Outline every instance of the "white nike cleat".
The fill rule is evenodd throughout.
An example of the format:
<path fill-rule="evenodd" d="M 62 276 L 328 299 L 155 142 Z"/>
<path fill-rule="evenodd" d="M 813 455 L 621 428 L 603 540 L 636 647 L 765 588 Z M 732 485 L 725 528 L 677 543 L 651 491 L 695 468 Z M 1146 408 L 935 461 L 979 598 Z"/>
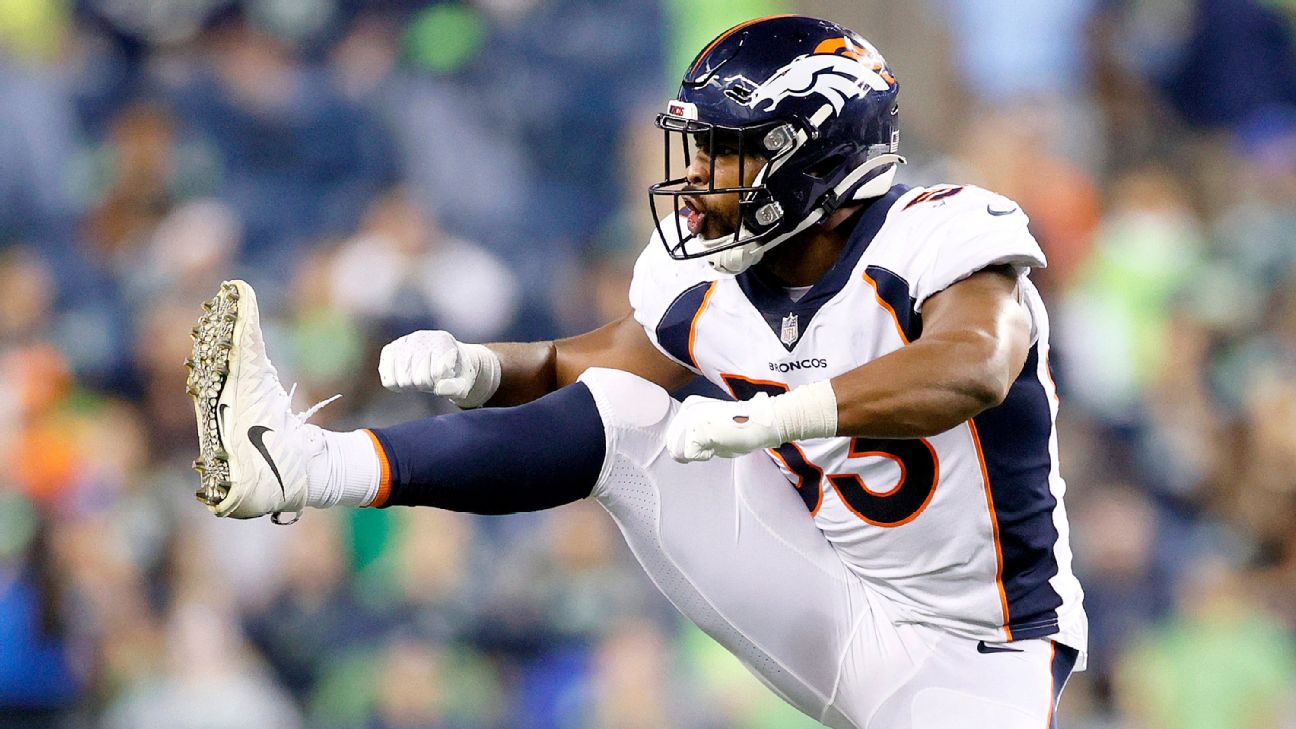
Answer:
<path fill-rule="evenodd" d="M 325 402 L 300 415 L 292 412 L 290 395 L 285 392 L 265 351 L 255 293 L 245 281 L 224 281 L 217 295 L 203 305 L 205 311 L 193 333 L 193 356 L 184 363 L 190 370 L 187 390 L 195 402 L 200 452 L 192 467 L 200 474 L 202 487 L 195 494 L 217 517 L 254 518 L 270 513 L 278 524 L 280 512 L 302 512 L 307 498 L 307 465 L 310 458 L 325 448 L 321 429 L 304 421 Z"/>

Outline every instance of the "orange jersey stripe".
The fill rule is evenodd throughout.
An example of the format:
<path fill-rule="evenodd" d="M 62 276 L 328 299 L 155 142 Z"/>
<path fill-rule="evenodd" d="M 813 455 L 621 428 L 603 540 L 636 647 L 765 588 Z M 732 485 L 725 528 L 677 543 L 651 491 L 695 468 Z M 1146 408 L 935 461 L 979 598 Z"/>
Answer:
<path fill-rule="evenodd" d="M 1049 383 L 1052 389 L 1052 395 L 1055 401 L 1060 403 L 1060 397 L 1051 366 L 1051 349 L 1045 358 L 1046 371 L 1049 379 Z"/>
<path fill-rule="evenodd" d="M 694 348 L 698 324 L 701 316 L 708 304 L 710 298 L 716 287 L 716 282 L 713 281 L 708 287 L 700 305 L 694 316 L 690 326 L 688 349 L 689 358 L 695 368 L 699 370 L 701 369 L 694 352 Z"/>
<path fill-rule="evenodd" d="M 737 31 L 754 24 L 767 20 L 785 17 L 792 17 L 793 14 L 777 14 L 757 18 L 749 20 L 734 26 L 720 35 L 704 48 L 688 71 L 687 74 L 692 74 L 705 56 L 719 43 Z"/>
<path fill-rule="evenodd" d="M 1010 613 L 1003 580 L 1004 563 L 998 522 L 990 487 L 990 481 L 978 432 L 974 422 L 970 419 L 967 423 L 969 428 L 983 478 L 983 486 L 992 526 L 993 538 L 997 563 L 996 582 L 1000 596 L 1003 615 L 1003 622 L 1004 630 L 1008 640 L 1012 640 L 1011 630 L 1008 626 L 1010 622 Z"/>
<path fill-rule="evenodd" d="M 890 314 L 900 338 L 905 345 L 909 345 L 910 341 L 903 328 L 897 314 L 890 304 L 885 301 L 880 293 L 880 289 L 876 281 L 866 272 L 863 275 L 864 280 L 871 285 L 875 292 L 875 297 L 879 305 L 886 310 Z"/>
<path fill-rule="evenodd" d="M 784 383 L 775 381 L 750 378 L 740 375 L 722 372 L 721 377 L 725 383 L 727 388 L 735 399 L 741 400 L 742 399 L 735 390 L 730 381 L 731 380 L 743 381 L 755 385 L 779 388 L 783 393 L 790 389 L 788 385 Z"/>
<path fill-rule="evenodd" d="M 380 483 L 377 493 L 368 506 L 375 507 L 381 507 L 385 504 L 391 493 L 391 468 L 389 459 L 381 443 L 372 431 L 365 429 L 364 431 L 371 439 L 380 463 Z"/>
<path fill-rule="evenodd" d="M 1050 674 L 1050 688 L 1048 717 L 1045 725 L 1045 729 L 1049 729 L 1054 726 L 1053 722 L 1053 718 L 1056 708 L 1055 699 L 1058 697 L 1056 681 L 1056 674 L 1054 670 L 1054 664 L 1056 660 L 1057 645 L 1054 641 L 1050 641 L 1050 658 L 1049 662 Z"/>

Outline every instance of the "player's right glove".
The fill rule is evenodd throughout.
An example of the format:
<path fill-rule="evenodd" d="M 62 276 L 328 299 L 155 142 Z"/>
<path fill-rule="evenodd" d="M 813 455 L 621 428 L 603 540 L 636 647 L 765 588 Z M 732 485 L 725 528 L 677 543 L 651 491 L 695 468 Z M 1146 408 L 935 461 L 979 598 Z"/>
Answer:
<path fill-rule="evenodd" d="M 669 425 L 665 438 L 668 451 L 675 460 L 682 463 L 708 460 L 714 457 L 729 458 L 795 441 L 836 436 L 838 426 L 838 404 L 830 381 L 823 380 L 774 396 L 762 392 L 749 400 L 735 402 L 695 396 L 686 399 Z"/>
<path fill-rule="evenodd" d="M 379 366 L 380 378 L 383 386 L 394 391 L 416 390 L 446 397 L 462 408 L 480 407 L 495 394 L 501 379 L 501 366 L 498 356 L 485 345 L 459 343 L 449 332 L 423 329 L 390 342 L 381 350 Z"/>

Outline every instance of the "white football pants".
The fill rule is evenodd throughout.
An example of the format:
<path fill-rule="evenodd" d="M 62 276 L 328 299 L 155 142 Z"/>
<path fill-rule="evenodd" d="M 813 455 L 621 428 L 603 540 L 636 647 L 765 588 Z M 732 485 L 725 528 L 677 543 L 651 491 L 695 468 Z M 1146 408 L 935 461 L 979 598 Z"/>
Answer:
<path fill-rule="evenodd" d="M 924 625 L 895 623 L 889 603 L 847 570 L 777 466 L 763 454 L 688 464 L 676 463 L 665 450 L 665 428 L 679 406 L 662 388 L 635 376 L 615 370 L 591 369 L 579 378 L 592 392 L 605 426 L 608 448 L 594 496 L 613 517 L 638 560 L 661 591 L 685 615 L 734 654 L 766 685 L 801 711 L 831 727 L 865 729 L 1047 729 L 1052 723 L 1056 695 L 1053 642 L 1045 639 L 1015 642 L 1012 651 L 980 653 L 976 642 Z"/>

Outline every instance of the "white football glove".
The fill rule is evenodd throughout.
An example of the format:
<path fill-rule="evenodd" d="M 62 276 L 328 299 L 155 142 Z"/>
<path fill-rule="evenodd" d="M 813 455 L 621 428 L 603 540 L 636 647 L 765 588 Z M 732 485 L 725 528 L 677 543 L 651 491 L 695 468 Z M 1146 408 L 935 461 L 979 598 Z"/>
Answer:
<path fill-rule="evenodd" d="M 772 397 L 762 392 L 748 400 L 735 402 L 695 396 L 687 398 L 667 428 L 666 443 L 668 451 L 675 460 L 682 463 L 706 460 L 715 457 L 729 458 L 799 440 L 837 435 L 837 402 L 830 383 L 825 380 Z"/>
<path fill-rule="evenodd" d="M 713 457 L 731 458 L 761 449 L 776 447 L 784 442 L 777 426 L 771 398 L 762 392 L 748 401 L 732 402 L 696 396 L 687 398 L 667 429 L 666 441 L 669 452 L 675 460 L 682 463 L 707 460 Z"/>
<path fill-rule="evenodd" d="M 449 332 L 423 329 L 390 342 L 381 350 L 379 366 L 380 378 L 383 386 L 394 391 L 416 390 L 446 397 L 462 408 L 480 407 L 493 396 L 500 383 L 501 367 L 498 356 L 484 345 L 459 343 Z"/>

